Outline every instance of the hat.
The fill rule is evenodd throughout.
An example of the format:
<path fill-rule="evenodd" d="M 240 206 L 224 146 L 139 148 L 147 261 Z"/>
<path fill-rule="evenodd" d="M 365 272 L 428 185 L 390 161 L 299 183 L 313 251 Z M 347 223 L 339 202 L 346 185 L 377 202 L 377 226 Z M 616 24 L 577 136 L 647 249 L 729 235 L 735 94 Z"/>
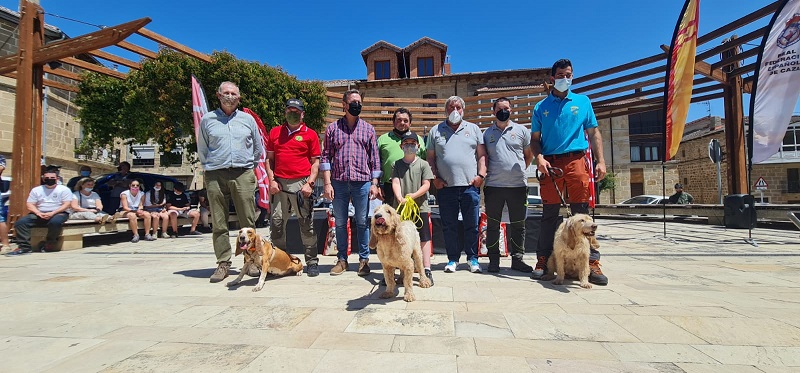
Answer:
<path fill-rule="evenodd" d="M 401 139 L 401 143 L 408 139 L 412 139 L 416 142 L 419 143 L 419 141 L 418 137 L 415 133 L 411 131 L 407 131 L 402 137 Z"/>
<path fill-rule="evenodd" d="M 674 186 L 674 189 L 683 189 L 683 188 L 682 184 L 678 183 L 677 182 Z"/>
<path fill-rule="evenodd" d="M 298 99 L 289 99 L 286 103 L 286 108 L 294 107 L 302 111 L 304 111 L 304 106 L 302 102 Z"/>

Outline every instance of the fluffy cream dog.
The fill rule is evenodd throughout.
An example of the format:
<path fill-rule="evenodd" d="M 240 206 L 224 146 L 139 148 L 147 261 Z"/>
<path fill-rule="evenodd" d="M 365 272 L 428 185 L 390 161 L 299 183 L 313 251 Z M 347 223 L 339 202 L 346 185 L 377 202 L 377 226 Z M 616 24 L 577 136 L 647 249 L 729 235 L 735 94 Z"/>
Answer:
<path fill-rule="evenodd" d="M 381 298 L 393 298 L 396 285 L 395 276 L 395 269 L 400 269 L 403 277 L 404 291 L 404 301 L 410 302 L 415 300 L 412 287 L 412 280 L 415 269 L 420 274 L 419 286 L 426 289 L 432 285 L 424 273 L 418 232 L 413 222 L 401 220 L 396 210 L 390 206 L 384 204 L 375 210 L 371 224 L 371 234 L 368 247 L 376 248 L 377 254 L 383 268 L 383 272 L 387 287 L 385 292 L 381 294 Z"/>
<path fill-rule="evenodd" d="M 589 264 L 590 247 L 599 247 L 594 236 L 597 228 L 590 216 L 583 214 L 576 214 L 561 223 L 556 232 L 554 242 L 553 252 L 550 256 L 547 263 L 547 275 L 542 279 L 549 280 L 554 278 L 553 283 L 559 285 L 563 283 L 565 276 L 577 277 L 582 288 L 591 288 L 588 278 L 590 273 Z M 556 275 L 552 276 L 554 269 Z"/>

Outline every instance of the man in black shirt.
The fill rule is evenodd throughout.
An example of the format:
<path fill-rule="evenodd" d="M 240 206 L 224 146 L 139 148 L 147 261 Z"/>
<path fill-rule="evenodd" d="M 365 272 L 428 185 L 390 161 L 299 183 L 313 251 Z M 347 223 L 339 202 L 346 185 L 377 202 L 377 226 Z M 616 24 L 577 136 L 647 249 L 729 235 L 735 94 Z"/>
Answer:
<path fill-rule="evenodd" d="M 169 214 L 169 219 L 172 230 L 169 234 L 172 237 L 178 237 L 177 221 L 178 217 L 191 218 L 192 222 L 189 235 L 202 235 L 202 233 L 196 230 L 200 215 L 197 210 L 191 208 L 189 196 L 184 193 L 186 187 L 181 183 L 176 183 L 173 187 L 173 193 L 168 196 L 167 203 L 167 210 Z"/>

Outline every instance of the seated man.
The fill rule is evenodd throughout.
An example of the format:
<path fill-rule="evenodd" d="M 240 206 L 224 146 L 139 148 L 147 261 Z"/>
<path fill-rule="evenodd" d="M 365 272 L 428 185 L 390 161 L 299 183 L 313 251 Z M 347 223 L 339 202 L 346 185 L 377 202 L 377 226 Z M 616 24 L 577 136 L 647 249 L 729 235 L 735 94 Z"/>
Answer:
<path fill-rule="evenodd" d="M 44 185 L 35 187 L 31 191 L 27 200 L 27 208 L 31 213 L 21 218 L 15 223 L 15 227 L 18 246 L 16 250 L 6 253 L 6 255 L 18 255 L 27 254 L 32 251 L 30 240 L 32 226 L 46 226 L 48 230 L 45 243 L 36 249 L 44 251 L 56 251 L 57 241 L 62 231 L 62 226 L 69 216 L 67 212 L 73 198 L 71 191 L 65 185 L 58 185 L 58 176 L 55 169 L 47 168 L 42 177 Z"/>
<path fill-rule="evenodd" d="M 191 218 L 192 222 L 189 235 L 199 235 L 203 234 L 196 230 L 200 217 L 200 213 L 196 210 L 191 208 L 189 196 L 184 193 L 185 189 L 184 185 L 181 183 L 176 183 L 173 187 L 173 193 L 167 198 L 167 208 L 169 215 L 169 219 L 172 231 L 168 234 L 172 237 L 178 237 L 178 232 L 177 221 L 178 217 Z"/>

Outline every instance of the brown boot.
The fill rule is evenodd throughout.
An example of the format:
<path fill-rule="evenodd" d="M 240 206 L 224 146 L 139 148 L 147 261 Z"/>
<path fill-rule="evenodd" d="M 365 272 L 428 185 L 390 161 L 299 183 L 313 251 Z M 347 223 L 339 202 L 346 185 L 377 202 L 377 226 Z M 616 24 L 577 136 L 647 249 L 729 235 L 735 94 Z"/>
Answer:
<path fill-rule="evenodd" d="M 210 283 L 216 283 L 221 281 L 228 276 L 231 264 L 232 263 L 228 261 L 218 262 L 218 266 L 217 268 L 210 278 Z"/>
<path fill-rule="evenodd" d="M 359 261 L 359 267 L 357 273 L 357 275 L 362 277 L 366 276 L 370 274 L 370 268 L 368 264 L 368 259 L 363 259 Z"/>
<path fill-rule="evenodd" d="M 589 260 L 590 271 L 589 278 L 589 282 L 596 285 L 604 286 L 608 284 L 608 279 L 602 272 L 600 268 L 600 264 L 599 260 Z"/>
<path fill-rule="evenodd" d="M 339 275 L 346 271 L 347 271 L 348 264 L 346 261 L 342 260 L 338 260 L 334 267 L 330 270 L 330 275 L 334 276 Z"/>

